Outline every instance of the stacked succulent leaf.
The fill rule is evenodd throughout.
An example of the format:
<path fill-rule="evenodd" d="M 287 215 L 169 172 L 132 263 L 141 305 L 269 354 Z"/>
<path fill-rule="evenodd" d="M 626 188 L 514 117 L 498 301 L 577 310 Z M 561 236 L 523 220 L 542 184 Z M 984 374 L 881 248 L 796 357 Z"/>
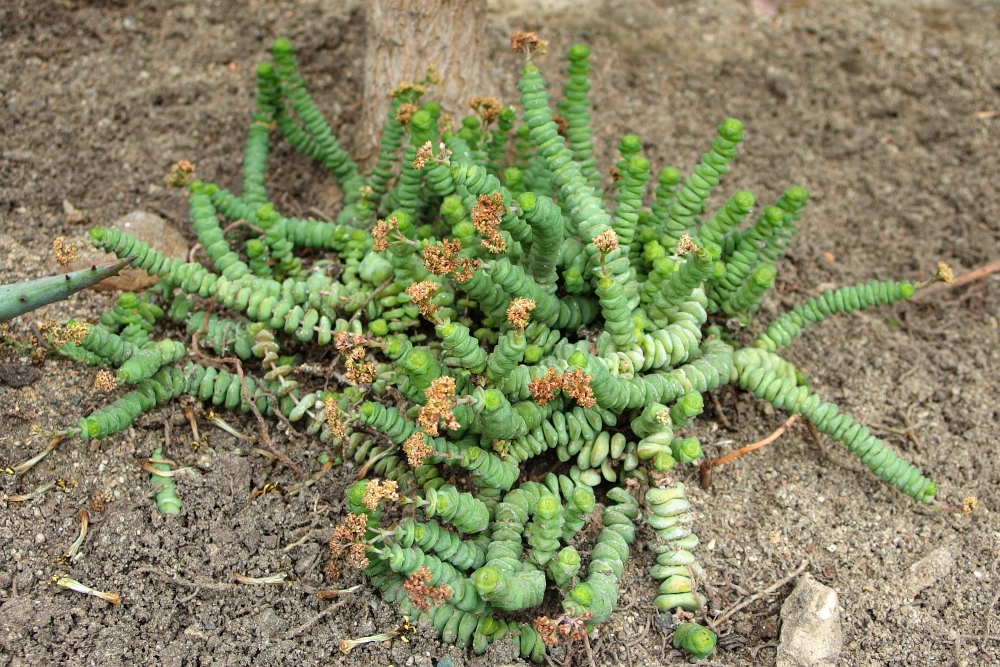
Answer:
<path fill-rule="evenodd" d="M 681 483 L 670 484 L 662 473 L 702 457 L 700 444 L 682 431 L 703 409 L 703 394 L 731 382 L 785 410 L 800 414 L 856 453 L 877 475 L 919 501 L 931 501 L 934 485 L 848 416 L 810 391 L 803 375 L 773 351 L 828 314 L 892 303 L 914 293 L 910 283 L 874 282 L 823 294 L 772 323 L 751 348 L 738 348 L 723 323 L 751 322 L 805 206 L 807 193 L 796 186 L 750 220 L 756 199 L 741 190 L 713 213 L 705 205 L 743 139 L 741 123 L 728 118 L 687 180 L 672 166 L 661 169 L 650 209 L 644 205 L 651 172 L 637 136 L 622 138 L 611 205 L 600 188 L 590 140 L 586 46 L 572 47 L 566 96 L 554 118 L 545 82 L 530 59 L 520 77 L 520 125 L 513 109 L 486 104 L 456 126 L 435 102 L 421 104 L 422 84 L 397 86 L 375 166 L 367 178 L 342 148 L 303 86 L 288 42 L 280 39 L 258 72 L 257 103 L 245 154 L 243 196 L 200 182 L 190 183 L 191 220 L 209 262 L 171 260 L 118 229 L 94 228 L 93 241 L 161 279 L 156 288 L 140 299 L 130 294 L 79 343 L 61 346 L 68 356 L 119 368 L 117 379 L 131 391 L 70 429 L 82 438 L 102 438 L 124 429 L 142 412 L 183 393 L 232 409 L 282 415 L 365 467 L 368 475 L 397 483 L 400 502 L 419 511 L 390 527 L 378 525 L 385 505 L 366 501 L 379 486 L 361 482 L 347 491 L 352 514 L 365 517 L 349 536 L 372 581 L 413 623 L 430 622 L 448 642 L 482 651 L 493 641 L 513 636 L 524 656 L 541 662 L 551 627 L 589 627 L 611 616 L 640 518 L 653 528 L 658 610 L 702 610 L 691 512 Z M 297 149 L 326 166 L 344 191 L 344 206 L 335 223 L 286 217 L 268 202 L 264 174 L 274 127 Z M 296 378 L 297 360 L 333 343 L 347 370 L 336 392 Z M 164 315 L 221 358 L 246 360 L 245 387 L 230 361 L 203 365 L 177 341 L 151 339 L 156 322 Z M 564 614 L 548 626 L 517 623 L 517 611 L 539 607 L 548 593 L 560 597 Z M 677 642 L 700 657 L 712 652 L 714 634 L 691 623 L 678 631 Z M 526 482 L 526 462 L 541 455 L 561 473 Z M 587 522 L 602 526 L 589 553 L 576 548 Z M 512 128 L 518 161 L 502 169 Z M 648 487 L 645 510 L 630 491 Z M 595 486 L 604 511 L 595 516 Z"/>

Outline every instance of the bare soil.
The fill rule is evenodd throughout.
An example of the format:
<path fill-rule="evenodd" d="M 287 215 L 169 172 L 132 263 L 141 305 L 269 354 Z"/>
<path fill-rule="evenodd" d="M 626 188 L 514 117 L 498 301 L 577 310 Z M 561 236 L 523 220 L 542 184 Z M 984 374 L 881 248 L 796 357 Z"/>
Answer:
<path fill-rule="evenodd" d="M 772 19 L 735 0 L 606 0 L 548 14 L 498 0 L 487 35 L 506 102 L 514 101 L 517 59 L 504 51 L 506 30 L 535 27 L 553 42 L 542 69 L 558 91 L 565 48 L 581 39 L 593 47 L 595 124 L 601 164 L 610 166 L 619 135 L 638 133 L 653 164 L 691 169 L 724 116 L 744 120 L 747 140 L 716 201 L 742 187 L 767 203 L 792 181 L 810 189 L 813 199 L 762 315 L 765 319 L 831 286 L 879 278 L 923 278 L 944 258 L 960 273 L 1000 258 L 1000 2 L 865 0 L 783 2 Z M 66 441 L 24 477 L 0 476 L 5 497 L 59 481 L 46 495 L 0 511 L 0 665 L 431 665 L 449 655 L 457 666 L 516 663 L 506 642 L 477 658 L 436 642 L 426 629 L 386 647 L 377 643 L 340 655 L 339 640 L 391 630 L 402 621 L 368 586 L 338 602 L 319 601 L 326 539 L 339 514 L 348 468 L 336 469 L 303 493 L 250 495 L 267 480 L 286 486 L 296 481 L 237 440 L 201 420 L 202 442 L 198 449 L 178 404 L 147 414 L 125 433 L 101 442 Z M 846 641 L 843 665 L 994 665 L 1000 648 L 1000 324 L 1000 283 L 995 276 L 917 303 L 832 319 L 808 332 L 787 351 L 821 394 L 875 427 L 897 449 L 938 482 L 940 500 L 953 507 L 976 495 L 980 508 L 967 516 L 917 504 L 886 487 L 838 444 L 826 441 L 824 457 L 801 423 L 774 444 L 717 470 L 710 488 L 693 490 L 711 608 L 726 609 L 783 578 L 805 558 L 812 575 L 840 592 Z M 338 0 L 171 2 L 0 0 L 0 282 L 38 277 L 52 272 L 52 237 L 82 237 L 89 226 L 65 222 L 64 199 L 103 225 L 137 208 L 160 213 L 188 235 L 184 196 L 161 186 L 170 163 L 190 158 L 203 178 L 237 189 L 256 66 L 274 37 L 292 37 L 313 95 L 349 145 L 361 103 L 363 16 Z M 9 466 L 38 452 L 47 442 L 28 427 L 63 428 L 110 399 L 91 390 L 94 371 L 51 357 L 25 370 L 30 350 L 4 347 L 0 389 L 0 461 Z M 651 607 L 650 553 L 640 547 L 626 570 L 621 608 L 600 631 L 592 650 L 594 665 L 681 665 Z M 772 664 L 788 584 L 731 617 L 710 665 Z M 271 162 L 272 193 L 286 212 L 335 214 L 339 197 L 331 179 L 279 141 Z M 731 429 L 709 408 L 697 430 L 711 456 L 766 437 L 784 418 L 728 387 L 717 394 Z M 161 517 L 150 498 L 149 475 L 136 464 L 163 438 L 165 422 L 172 426 L 167 455 L 195 471 L 177 478 L 184 508 L 178 517 Z M 15 322 L 14 332 L 29 340 L 30 325 L 44 318 L 94 318 L 113 304 L 116 294 L 90 292 Z M 940 547 L 954 560 L 951 569 L 912 599 L 903 593 L 911 565 Z M 56 563 L 78 534 L 77 513 L 104 491 L 112 498 L 94 518 L 80 561 Z M 126 598 L 118 607 L 47 584 L 57 571 Z M 277 442 L 312 471 L 320 443 L 285 437 L 272 425 Z M 236 585 L 233 571 L 256 577 L 286 571 L 295 581 L 283 586 Z M 231 418 L 244 431 L 255 432 L 254 422 Z M 589 664 L 579 648 L 572 664 Z"/>

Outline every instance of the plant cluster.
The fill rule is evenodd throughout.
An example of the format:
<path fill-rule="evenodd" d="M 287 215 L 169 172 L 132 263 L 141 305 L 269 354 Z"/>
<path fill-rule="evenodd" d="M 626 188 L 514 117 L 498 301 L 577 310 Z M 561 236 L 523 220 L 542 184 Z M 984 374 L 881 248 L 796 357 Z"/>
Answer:
<path fill-rule="evenodd" d="M 92 241 L 161 280 L 144 296 L 123 294 L 115 308 L 58 348 L 68 357 L 116 369 L 113 382 L 128 391 L 66 432 L 99 439 L 123 430 L 142 413 L 183 393 L 231 409 L 277 416 L 336 448 L 371 477 L 347 489 L 348 514 L 331 538 L 331 575 L 345 567 L 361 568 L 412 623 L 436 627 L 444 641 L 483 652 L 491 642 L 513 637 L 522 656 L 540 661 L 549 644 L 582 640 L 615 610 L 622 573 L 642 522 L 653 529 L 655 608 L 689 619 L 704 610 L 691 506 L 673 468 L 702 458 L 701 445 L 683 431 L 702 411 L 704 394 L 730 383 L 805 419 L 855 453 L 877 476 L 918 501 L 931 502 L 935 485 L 847 414 L 812 391 L 804 375 L 775 353 L 806 328 L 832 314 L 894 303 L 915 293 L 911 282 L 878 281 L 823 293 L 769 324 L 750 347 L 739 347 L 731 331 L 751 323 L 800 218 L 808 193 L 795 185 L 754 216 L 755 196 L 739 190 L 714 213 L 705 208 L 744 136 L 740 121 L 726 119 L 690 177 L 669 166 L 659 172 L 650 208 L 645 206 L 651 169 L 637 136 L 622 137 L 610 196 L 605 199 L 593 154 L 588 97 L 589 49 L 578 44 L 569 51 L 568 81 L 555 111 L 532 55 L 545 44 L 531 33 L 518 33 L 511 46 L 527 55 L 519 84 L 521 113 L 490 98 L 474 98 L 473 113 L 457 122 L 424 97 L 428 82 L 405 82 L 393 89 L 377 162 L 367 176 L 342 148 L 307 92 L 288 42 L 280 39 L 257 72 L 257 98 L 244 158 L 242 196 L 192 178 L 190 163 L 176 166 L 170 182 L 189 188 L 191 221 L 208 261 L 172 260 L 118 229 L 94 227 Z M 268 200 L 265 177 L 271 137 L 276 129 L 296 149 L 327 167 L 344 191 L 344 207 L 334 222 L 284 216 Z M 326 390 L 303 371 L 303 360 L 331 345 L 339 361 L 337 390 Z M 673 641 L 697 658 L 712 653 L 716 636 L 695 622 L 680 625 Z M 192 344 L 151 335 L 163 318 L 183 327 Z M 179 512 L 170 477 L 159 478 L 157 502 Z M 526 463 L 543 456 L 554 470 L 538 481 L 527 480 Z M 550 593 L 561 601 L 556 618 L 538 616 Z M 592 548 L 582 549 L 581 531 L 590 525 Z"/>

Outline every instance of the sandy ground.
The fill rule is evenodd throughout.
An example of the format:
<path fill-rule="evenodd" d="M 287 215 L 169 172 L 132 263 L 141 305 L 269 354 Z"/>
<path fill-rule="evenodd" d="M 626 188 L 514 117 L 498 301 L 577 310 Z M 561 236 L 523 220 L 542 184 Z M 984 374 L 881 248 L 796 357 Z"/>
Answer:
<path fill-rule="evenodd" d="M 542 73 L 559 85 L 564 51 L 573 41 L 587 41 L 594 53 L 593 97 L 600 163 L 608 167 L 619 135 L 638 132 L 655 169 L 669 162 L 689 171 L 724 116 L 745 122 L 747 142 L 714 202 L 741 187 L 769 202 L 792 181 L 811 189 L 812 202 L 762 315 L 766 318 L 831 286 L 871 279 L 924 278 L 943 257 L 960 272 L 1000 259 L 1000 2 L 786 1 L 773 19 L 737 0 L 597 2 L 592 9 L 568 11 L 557 1 L 548 14 L 497 2 L 487 39 L 496 45 L 496 76 L 512 102 L 517 62 L 502 49 L 510 27 L 535 28 L 553 41 Z M 324 548 L 350 472 L 341 468 L 302 494 L 249 496 L 268 477 L 269 464 L 235 439 L 201 422 L 208 441 L 196 450 L 178 405 L 150 412 L 125 433 L 99 443 L 67 441 L 24 477 L 0 476 L 2 494 L 20 494 L 58 480 L 55 490 L 0 513 L 0 665 L 420 665 L 452 655 L 455 665 L 500 665 L 512 661 L 507 643 L 477 658 L 439 644 L 426 630 L 391 646 L 371 645 L 341 656 L 338 640 L 389 630 L 401 619 L 366 586 L 333 611 L 313 594 L 322 584 Z M 825 442 L 825 457 L 800 425 L 773 445 L 717 471 L 711 488 L 694 490 L 710 606 L 723 610 L 780 580 L 804 560 L 815 577 L 840 592 L 846 641 L 843 665 L 991 665 L 1000 651 L 1000 414 L 1000 282 L 995 277 L 915 303 L 833 319 L 805 334 L 788 352 L 821 394 L 861 418 L 937 481 L 941 500 L 953 506 L 977 495 L 980 509 L 964 516 L 917 504 L 884 486 L 836 443 Z M 171 162 L 190 158 L 204 178 L 237 188 L 256 65 L 275 36 L 292 37 L 312 92 L 348 145 L 360 95 L 363 19 L 339 2 L 2 1 L 0 9 L 0 283 L 52 272 L 51 238 L 84 236 L 89 225 L 65 222 L 64 198 L 100 224 L 140 208 L 169 218 L 190 239 L 183 196 L 160 187 Z M 95 372 L 52 357 L 34 365 L 38 378 L 18 389 L 30 351 L 4 346 L 0 396 L 0 461 L 10 466 L 45 446 L 29 427 L 63 428 L 108 400 L 89 389 Z M 595 639 L 595 665 L 682 664 L 651 611 L 650 552 L 639 550 L 626 571 L 622 607 Z M 771 664 L 787 585 L 742 610 L 721 627 L 720 648 L 708 665 Z M 338 195 L 331 179 L 281 143 L 271 162 L 272 193 L 287 212 L 336 211 Z M 731 429 L 709 408 L 698 432 L 712 456 L 762 438 L 783 420 L 756 401 L 728 388 L 717 394 Z M 157 514 L 137 458 L 148 455 L 171 423 L 170 456 L 199 472 L 178 478 L 184 513 L 170 519 Z M 23 338 L 41 318 L 94 318 L 113 304 L 114 293 L 88 293 L 18 321 L 13 330 Z M 55 562 L 78 534 L 77 513 L 104 491 L 113 498 L 94 520 L 80 560 L 69 567 Z M 119 608 L 47 584 L 57 571 L 127 598 Z M 933 551 L 938 567 L 915 596 L 904 594 L 912 566 Z M 282 587 L 236 585 L 232 572 L 258 576 L 285 571 L 296 580 Z M 278 440 L 303 464 L 318 469 L 319 442 Z"/>

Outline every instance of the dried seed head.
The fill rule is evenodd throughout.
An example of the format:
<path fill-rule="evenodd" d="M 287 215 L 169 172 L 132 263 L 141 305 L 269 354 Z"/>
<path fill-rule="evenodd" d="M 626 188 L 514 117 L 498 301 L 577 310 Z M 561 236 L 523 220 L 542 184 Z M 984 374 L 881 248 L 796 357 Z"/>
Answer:
<path fill-rule="evenodd" d="M 90 504 L 92 511 L 99 513 L 104 511 L 109 503 L 113 500 L 113 495 L 107 490 L 102 490 L 92 496 Z"/>
<path fill-rule="evenodd" d="M 609 168 L 609 174 L 611 177 L 613 182 L 616 182 L 622 179 L 619 168 L 617 166 L 613 166 Z"/>
<path fill-rule="evenodd" d="M 413 168 L 417 170 L 421 169 L 426 165 L 427 161 L 434 159 L 432 142 L 428 140 L 418 149 L 416 156 L 412 163 Z"/>
<path fill-rule="evenodd" d="M 512 35 L 510 41 L 510 47 L 513 52 L 530 54 L 534 53 L 545 54 L 548 41 L 540 39 L 536 32 L 519 31 Z"/>
<path fill-rule="evenodd" d="M 450 588 L 446 583 L 436 588 L 428 585 L 432 577 L 430 569 L 426 565 L 422 565 L 411 574 L 404 584 L 404 589 L 408 596 L 410 603 L 419 610 L 426 613 L 434 606 L 441 604 L 447 600 L 451 594 Z"/>
<path fill-rule="evenodd" d="M 376 253 L 380 253 L 387 249 L 389 245 L 389 235 L 394 232 L 398 231 L 398 222 L 395 217 L 391 217 L 387 220 L 379 219 L 371 231 L 374 241 L 373 249 Z"/>
<path fill-rule="evenodd" d="M 413 469 L 423 465 L 425 459 L 433 454 L 433 449 L 426 444 L 423 432 L 416 432 L 404 441 L 402 447 L 407 456 L 407 462 Z"/>
<path fill-rule="evenodd" d="M 978 510 L 979 504 L 978 498 L 975 496 L 969 496 L 964 498 L 962 502 L 962 510 L 964 514 L 969 514 Z"/>
<path fill-rule="evenodd" d="M 68 242 L 64 236 L 58 236 L 53 241 L 53 250 L 57 261 L 62 267 L 76 260 L 79 256 L 77 250 L 77 246 Z"/>
<path fill-rule="evenodd" d="M 953 269 L 946 263 L 942 261 L 937 263 L 937 271 L 935 278 L 949 285 L 954 284 L 955 278 Z"/>
<path fill-rule="evenodd" d="M 539 405 L 544 407 L 549 402 L 555 398 L 555 392 L 559 390 L 562 386 L 562 378 L 559 376 L 554 368 L 549 368 L 545 376 L 532 379 L 529 383 L 529 390 L 532 396 Z"/>
<path fill-rule="evenodd" d="M 185 187 L 191 180 L 196 167 L 188 160 L 181 160 L 171 166 L 170 172 L 167 178 L 167 186 L 174 188 Z"/>
<path fill-rule="evenodd" d="M 329 560 L 324 567 L 324 572 L 327 583 L 332 584 L 340 578 L 341 574 L 340 569 L 336 566 L 332 560 Z"/>
<path fill-rule="evenodd" d="M 94 382 L 94 388 L 105 393 L 113 391 L 117 387 L 115 376 L 110 371 L 102 370 L 97 373 Z"/>
<path fill-rule="evenodd" d="M 349 566 L 362 570 L 366 568 L 369 564 L 369 560 L 366 555 L 367 548 L 365 544 L 361 543 L 356 543 L 349 546 L 345 560 Z"/>
<path fill-rule="evenodd" d="M 455 379 L 449 376 L 442 376 L 432 381 L 425 391 L 426 403 L 420 408 L 417 421 L 424 432 L 432 436 L 437 436 L 439 432 L 438 427 L 443 424 L 446 429 L 452 430 L 459 429 L 460 425 L 452 411 L 457 404 L 455 393 L 456 386 Z"/>
<path fill-rule="evenodd" d="M 350 332 L 340 331 L 334 334 L 333 339 L 334 345 L 339 352 L 344 354 L 356 347 L 364 346 L 367 342 L 364 337 Z"/>
<path fill-rule="evenodd" d="M 597 404 L 590 383 L 592 376 L 584 374 L 583 369 L 574 369 L 563 374 L 562 379 L 562 388 L 565 393 L 575 398 L 580 406 L 586 408 L 590 408 Z"/>
<path fill-rule="evenodd" d="M 392 480 L 383 480 L 373 479 L 366 484 L 365 491 L 362 497 L 362 503 L 370 510 L 374 512 L 378 507 L 379 503 L 385 500 L 389 500 L 394 501 L 398 500 L 398 486 L 396 482 Z"/>
<path fill-rule="evenodd" d="M 346 437 L 346 427 L 344 421 L 344 416 L 334 398 L 331 396 L 324 401 L 324 413 L 328 429 L 333 437 L 342 439 Z"/>
<path fill-rule="evenodd" d="M 498 117 L 501 110 L 501 105 L 498 99 L 492 96 L 478 97 L 471 98 L 469 105 L 473 110 L 478 112 L 482 120 L 484 126 L 488 126 L 494 122 Z"/>
<path fill-rule="evenodd" d="M 557 622 L 545 616 L 540 616 L 533 620 L 532 625 L 539 635 L 543 642 L 547 646 L 556 646 L 559 642 L 559 637 L 557 633 L 558 627 Z"/>
<path fill-rule="evenodd" d="M 678 242 L 676 253 L 679 257 L 690 252 L 694 252 L 698 251 L 698 247 L 690 235 L 686 233 L 684 233 Z"/>
<path fill-rule="evenodd" d="M 483 238 L 481 245 L 494 253 L 500 253 L 506 251 L 506 241 L 500 232 L 500 225 L 506 210 L 503 204 L 503 195 L 498 192 L 491 195 L 479 194 L 477 202 L 471 210 L 472 223 Z"/>
<path fill-rule="evenodd" d="M 562 115 L 558 114 L 552 114 L 552 121 L 556 124 L 557 128 L 557 133 L 561 136 L 566 137 L 569 129 L 569 123 Z"/>
<path fill-rule="evenodd" d="M 418 98 L 427 92 L 424 85 L 408 81 L 403 81 L 390 90 L 389 96 L 393 98 Z"/>
<path fill-rule="evenodd" d="M 474 273 L 480 266 L 479 260 L 474 258 L 458 258 L 457 265 L 453 275 L 457 282 L 464 283 L 468 281 L 472 278 Z"/>
<path fill-rule="evenodd" d="M 410 121 L 414 113 L 415 113 L 419 110 L 417 106 L 409 102 L 405 102 L 397 108 L 395 117 L 397 121 L 406 126 Z"/>
<path fill-rule="evenodd" d="M 422 252 L 424 261 L 425 268 L 432 273 L 436 275 L 445 275 L 455 270 L 457 265 L 458 253 L 462 248 L 460 240 L 449 241 L 448 239 L 444 239 L 440 244 L 429 245 L 424 247 Z"/>
<path fill-rule="evenodd" d="M 608 229 L 593 237 L 592 243 L 598 248 L 602 255 L 607 255 L 620 247 L 617 235 L 613 227 Z"/>
<path fill-rule="evenodd" d="M 432 64 L 427 67 L 426 71 L 425 82 L 432 85 L 440 85 L 442 80 L 440 73 L 437 67 Z"/>
<path fill-rule="evenodd" d="M 430 321 L 435 320 L 437 308 L 431 301 L 431 299 L 440 287 L 435 283 L 431 281 L 422 281 L 412 284 L 404 291 L 417 306 L 420 314 Z"/>
<path fill-rule="evenodd" d="M 358 361 L 349 357 L 345 365 L 346 369 L 345 378 L 350 382 L 357 384 L 371 384 L 378 378 L 378 368 L 375 363 L 362 360 Z"/>
<path fill-rule="evenodd" d="M 440 163 L 446 163 L 454 152 L 447 148 L 445 144 L 441 142 L 438 147 L 439 152 L 435 160 Z"/>
<path fill-rule="evenodd" d="M 519 333 L 523 333 L 524 329 L 528 326 L 530 314 L 536 306 L 536 301 L 526 298 L 516 298 L 511 302 L 506 311 L 507 319 Z"/>

